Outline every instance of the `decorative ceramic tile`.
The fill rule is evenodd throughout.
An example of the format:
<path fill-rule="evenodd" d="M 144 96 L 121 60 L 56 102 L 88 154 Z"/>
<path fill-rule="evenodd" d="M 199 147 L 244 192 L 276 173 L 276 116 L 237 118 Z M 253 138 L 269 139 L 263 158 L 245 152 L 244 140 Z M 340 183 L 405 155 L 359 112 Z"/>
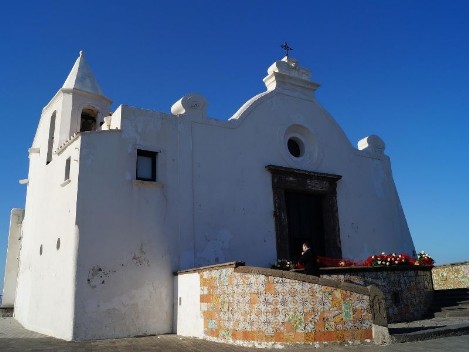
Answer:
<path fill-rule="evenodd" d="M 343 302 L 342 305 L 342 310 L 343 318 L 348 320 L 352 319 L 353 315 L 352 307 L 352 303 L 350 302 Z"/>
<path fill-rule="evenodd" d="M 368 296 L 361 295 L 357 294 L 353 294 L 351 298 L 352 298 L 354 303 L 355 307 L 360 308 L 364 308 L 362 309 L 369 307 L 370 301 Z"/>
<path fill-rule="evenodd" d="M 298 297 L 298 304 L 304 312 L 310 312 L 313 307 L 313 300 L 309 299 L 311 298 L 305 295 L 300 295 L 302 296 Z"/>
<path fill-rule="evenodd" d="M 258 304 L 261 309 L 264 310 L 270 309 L 272 307 L 273 297 L 274 296 L 270 295 L 264 294 L 263 296 L 262 294 L 258 301 Z"/>
<path fill-rule="evenodd" d="M 288 322 L 292 324 L 294 330 L 297 331 L 304 331 L 304 325 L 305 325 L 304 321 L 304 317 L 302 314 L 298 313 L 292 313 L 286 317 L 286 322 Z"/>
<path fill-rule="evenodd" d="M 321 306 L 323 310 L 330 310 L 332 307 L 332 292 L 328 291 L 326 291 L 322 293 L 322 294 L 319 298 L 318 304 Z"/>
<path fill-rule="evenodd" d="M 337 324 L 339 324 L 343 322 L 343 314 L 342 310 L 334 310 L 331 314 L 332 321 Z"/>
<path fill-rule="evenodd" d="M 279 300 L 279 303 L 280 307 L 288 307 L 289 302 L 288 295 L 284 294 L 286 295 L 281 294 L 281 296 Z"/>
<path fill-rule="evenodd" d="M 328 319 L 329 320 L 325 321 L 325 325 L 324 330 L 327 331 L 335 331 L 335 326 L 334 322 Z"/>
<path fill-rule="evenodd" d="M 344 320 L 343 325 L 344 329 L 346 330 L 350 330 L 354 329 L 354 321 L 352 320 Z"/>
<path fill-rule="evenodd" d="M 433 282 L 435 290 L 447 289 L 464 288 L 469 288 L 469 262 L 460 263 L 440 266 L 432 268 Z"/>
<path fill-rule="evenodd" d="M 318 341 L 343 341 L 346 331 L 368 329 L 371 325 L 371 315 L 368 306 L 360 309 L 361 305 L 369 304 L 369 297 L 341 290 L 310 283 L 263 275 L 234 273 L 232 269 L 206 271 L 200 274 L 201 291 L 200 289 L 201 311 L 204 321 L 204 332 L 206 336 L 219 341 L 235 343 L 245 341 L 292 343 L 300 343 Z"/>
<path fill-rule="evenodd" d="M 369 319 L 363 320 L 361 328 L 364 329 L 370 329 L 372 328 L 372 324 L 371 317 Z"/>
<path fill-rule="evenodd" d="M 294 308 L 296 310 L 298 310 L 300 306 L 299 301 L 299 299 L 295 296 L 289 296 L 288 299 L 288 306 Z M 302 306 L 301 307 L 302 309 Z"/>
<path fill-rule="evenodd" d="M 332 306 L 335 307 L 341 307 L 342 302 L 342 298 L 341 291 L 342 290 L 336 289 L 333 292 L 332 290 L 331 298 L 332 302 Z"/>
<path fill-rule="evenodd" d="M 287 289 L 288 285 L 288 279 L 278 277 L 274 277 L 274 283 L 279 286 L 278 287 Z"/>
<path fill-rule="evenodd" d="M 369 285 L 375 285 L 383 291 L 385 297 L 385 301 L 388 319 L 389 323 L 405 320 L 414 320 L 420 318 L 425 314 L 431 303 L 432 291 L 430 272 L 421 270 L 412 270 L 410 271 L 380 271 L 358 272 L 350 272 L 346 274 L 323 275 L 322 277 L 335 280 L 354 283 L 366 286 Z M 351 293 L 353 298 L 347 298 L 348 301 L 354 302 L 354 307 L 361 308 L 369 307 L 369 298 L 364 296 Z M 396 301 L 398 295 L 400 299 Z"/>
<path fill-rule="evenodd" d="M 315 322 L 306 322 L 305 324 L 304 331 L 307 332 L 314 332 L 315 330 Z"/>

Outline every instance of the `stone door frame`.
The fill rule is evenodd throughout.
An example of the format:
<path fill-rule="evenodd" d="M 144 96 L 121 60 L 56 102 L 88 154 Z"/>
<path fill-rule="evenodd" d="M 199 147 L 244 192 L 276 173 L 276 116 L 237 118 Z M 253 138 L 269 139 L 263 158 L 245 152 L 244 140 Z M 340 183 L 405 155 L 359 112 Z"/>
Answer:
<path fill-rule="evenodd" d="M 272 176 L 272 184 L 276 238 L 277 258 L 282 259 L 289 259 L 289 239 L 287 209 L 285 195 L 286 191 L 292 191 L 323 196 L 323 201 L 322 205 L 323 215 L 325 255 L 332 258 L 341 258 L 342 255 L 337 200 L 337 182 L 343 177 L 339 175 L 322 173 L 271 165 L 265 166 Z"/>

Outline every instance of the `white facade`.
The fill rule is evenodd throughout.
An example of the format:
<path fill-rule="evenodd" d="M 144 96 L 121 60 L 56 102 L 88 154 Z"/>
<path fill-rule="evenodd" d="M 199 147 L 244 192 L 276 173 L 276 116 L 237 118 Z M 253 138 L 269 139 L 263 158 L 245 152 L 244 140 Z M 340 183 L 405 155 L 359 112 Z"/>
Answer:
<path fill-rule="evenodd" d="M 289 57 L 272 64 L 264 81 L 268 90 L 247 101 L 229 121 L 211 120 L 206 115 L 207 101 L 198 94 L 188 95 L 174 104 L 169 115 L 122 105 L 110 116 L 109 109 L 110 101 L 103 94 L 81 53 L 64 85 L 43 111 L 30 153 L 30 171 L 22 232 L 23 236 L 15 303 L 15 318 L 27 328 L 66 340 L 121 337 L 177 331 L 173 324 L 173 272 L 193 267 L 239 260 L 253 266 L 268 267 L 278 256 L 278 245 L 271 173 L 266 169 L 267 165 L 342 176 L 337 183 L 337 206 L 341 253 L 346 258 L 361 259 L 380 251 L 413 253 L 414 248 L 393 180 L 389 159 L 384 153 L 384 143 L 377 135 L 364 138 L 355 150 L 335 121 L 315 100 L 314 92 L 318 85 L 310 81 L 310 73 Z M 151 180 L 137 180 L 137 161 L 143 150 L 145 163 L 152 154 L 156 163 L 156 175 L 146 174 Z M 294 157 L 288 147 L 289 140 L 293 140 L 298 148 L 298 155 Z"/>
<path fill-rule="evenodd" d="M 24 209 L 18 209 L 16 208 L 11 210 L 8 243 L 4 279 L 3 294 L 1 304 L 4 307 L 13 307 L 16 294 L 17 280 L 19 264 L 19 258 L 21 246 L 21 229 L 24 216 Z"/>

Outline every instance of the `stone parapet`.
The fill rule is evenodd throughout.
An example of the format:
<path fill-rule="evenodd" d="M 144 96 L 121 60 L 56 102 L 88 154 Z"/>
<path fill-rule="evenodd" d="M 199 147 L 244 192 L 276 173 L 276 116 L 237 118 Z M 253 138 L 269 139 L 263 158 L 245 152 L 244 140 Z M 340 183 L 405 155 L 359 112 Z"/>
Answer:
<path fill-rule="evenodd" d="M 372 285 L 378 287 L 384 295 L 388 323 L 394 323 L 417 320 L 425 317 L 431 305 L 433 298 L 433 293 L 432 272 L 431 267 L 419 266 L 396 266 L 392 267 L 356 267 L 334 268 L 325 268 L 321 269 L 321 278 L 352 283 L 358 285 L 367 286 Z"/>
<path fill-rule="evenodd" d="M 192 294 L 200 295 L 201 333 L 192 335 L 215 341 L 239 345 L 268 347 L 273 345 L 294 343 L 299 344 L 354 341 L 383 343 L 388 341 L 386 312 L 383 293 L 374 286 L 367 287 L 291 272 L 254 267 L 239 266 L 237 262 L 226 265 L 207 267 L 203 270 L 178 272 L 179 288 L 190 287 L 181 281 L 197 274 L 200 292 L 179 292 L 179 319 L 188 325 L 184 315 L 184 302 L 195 302 L 188 297 Z"/>
<path fill-rule="evenodd" d="M 462 288 L 469 288 L 469 262 L 461 262 L 459 263 L 455 263 L 442 265 L 433 267 L 432 272 L 433 282 L 435 290 L 451 289 Z"/>

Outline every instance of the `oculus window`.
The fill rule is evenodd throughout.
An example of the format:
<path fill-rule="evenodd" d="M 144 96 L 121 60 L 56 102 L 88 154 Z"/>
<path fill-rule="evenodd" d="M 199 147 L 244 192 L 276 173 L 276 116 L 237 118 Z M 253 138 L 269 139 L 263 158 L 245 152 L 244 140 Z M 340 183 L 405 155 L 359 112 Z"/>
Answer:
<path fill-rule="evenodd" d="M 304 153 L 304 146 L 301 140 L 295 137 L 293 137 L 288 139 L 287 146 L 289 151 L 291 155 L 297 158 L 301 157 Z"/>
<path fill-rule="evenodd" d="M 156 182 L 156 164 L 157 152 L 137 149 L 137 154 L 136 177 L 137 180 L 147 181 L 151 181 Z"/>

